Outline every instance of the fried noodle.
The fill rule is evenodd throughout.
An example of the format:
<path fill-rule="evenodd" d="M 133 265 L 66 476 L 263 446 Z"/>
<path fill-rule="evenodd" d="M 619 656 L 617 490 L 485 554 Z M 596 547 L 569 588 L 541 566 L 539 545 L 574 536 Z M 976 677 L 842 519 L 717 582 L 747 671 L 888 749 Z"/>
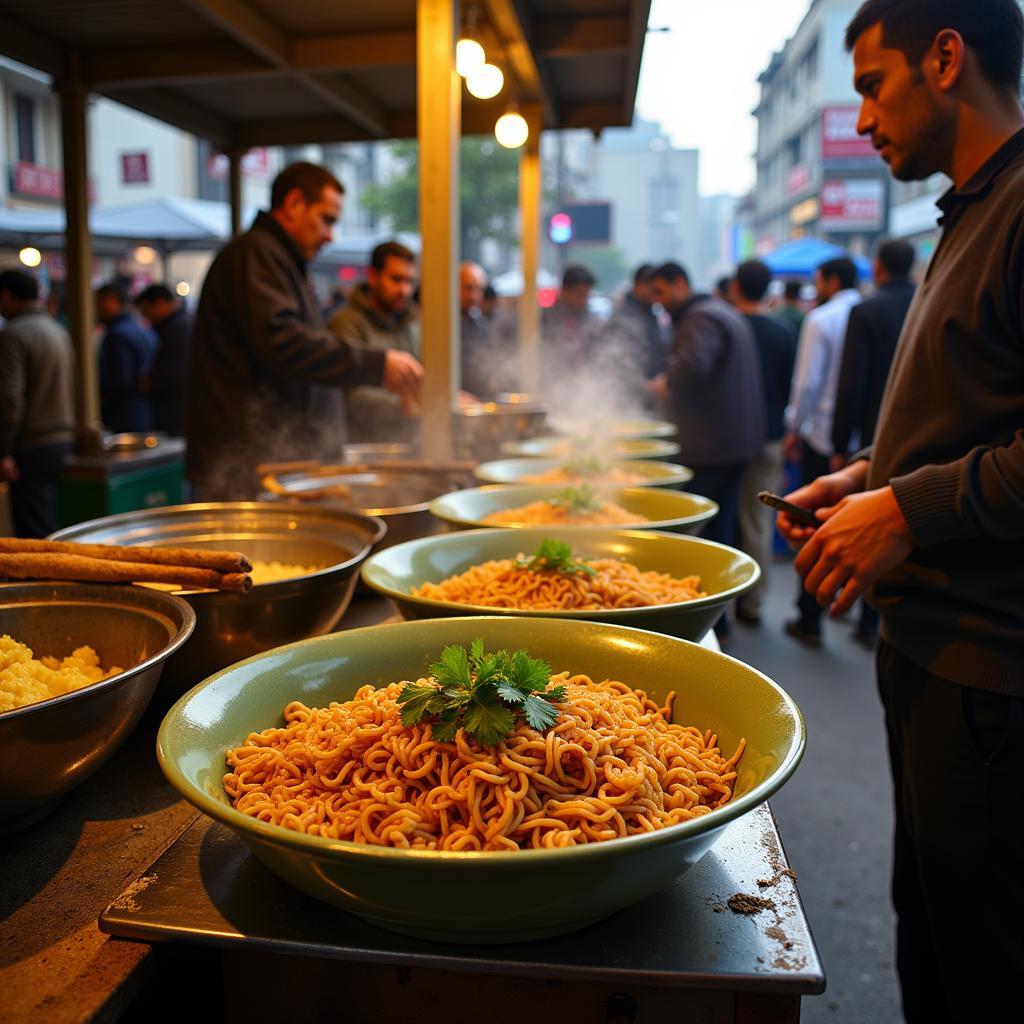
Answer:
<path fill-rule="evenodd" d="M 726 759 L 713 732 L 670 723 L 672 695 L 664 707 L 623 683 L 561 673 L 550 682 L 568 687 L 557 724 L 543 734 L 523 724 L 495 746 L 482 746 L 459 730 L 453 743 L 435 742 L 429 722 L 403 727 L 396 700 L 404 684 L 360 688 L 351 701 L 313 710 L 296 701 L 284 708 L 285 726 L 249 735 L 244 745 L 228 752 L 224 788 L 234 807 L 255 818 L 303 833 L 388 847 L 458 851 L 495 851 L 570 846 L 650 832 L 709 813 L 730 799 L 745 741 Z"/>

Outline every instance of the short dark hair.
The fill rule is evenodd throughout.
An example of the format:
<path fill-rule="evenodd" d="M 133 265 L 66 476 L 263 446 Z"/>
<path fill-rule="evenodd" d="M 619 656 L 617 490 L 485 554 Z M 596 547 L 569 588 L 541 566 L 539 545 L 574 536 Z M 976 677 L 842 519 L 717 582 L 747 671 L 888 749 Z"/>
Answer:
<path fill-rule="evenodd" d="M 133 301 L 135 305 L 160 301 L 170 302 L 175 301 L 176 297 L 166 285 L 162 284 L 152 284 L 144 289 L 136 295 Z"/>
<path fill-rule="evenodd" d="M 878 260 L 889 275 L 895 278 L 906 278 L 910 275 L 915 259 L 916 254 L 914 246 L 905 240 L 899 239 L 885 239 L 877 246 L 876 255 Z"/>
<path fill-rule="evenodd" d="M 669 261 L 659 266 L 654 272 L 653 277 L 664 280 L 670 283 L 675 283 L 682 279 L 688 286 L 690 283 L 690 276 L 682 265 L 673 261 Z"/>
<path fill-rule="evenodd" d="M 271 210 L 279 209 L 283 204 L 288 194 L 295 189 L 299 189 L 308 204 L 319 200 L 325 187 L 330 187 L 344 195 L 344 187 L 334 174 L 324 167 L 309 162 L 301 161 L 286 166 L 274 179 L 271 190 Z"/>
<path fill-rule="evenodd" d="M 649 283 L 654 277 L 656 269 L 653 264 L 645 263 L 637 267 L 633 276 L 633 285 Z"/>
<path fill-rule="evenodd" d="M 772 279 L 772 271 L 762 260 L 752 259 L 742 262 L 736 269 L 735 278 L 738 289 L 743 298 L 752 302 L 759 302 L 763 297 Z"/>
<path fill-rule="evenodd" d="M 30 302 L 39 299 L 39 284 L 37 279 L 29 273 L 16 269 L 0 272 L 0 291 L 9 291 L 16 300 Z"/>
<path fill-rule="evenodd" d="M 848 289 L 856 287 L 858 275 L 856 264 L 849 257 L 835 257 L 820 264 L 817 269 L 824 278 L 838 278 L 842 289 Z"/>
<path fill-rule="evenodd" d="M 483 298 L 486 300 L 493 300 L 497 298 L 497 293 L 492 284 L 488 284 L 484 287 L 483 294 Z"/>
<path fill-rule="evenodd" d="M 410 249 L 396 240 L 390 240 L 375 247 L 371 255 L 371 266 L 379 272 L 383 270 L 388 259 L 393 257 L 405 261 L 414 262 L 416 258 L 415 253 Z"/>
<path fill-rule="evenodd" d="M 105 283 L 96 289 L 96 297 L 111 297 L 117 300 L 121 305 L 125 305 L 128 300 L 127 291 L 123 284 L 115 280 Z"/>
<path fill-rule="evenodd" d="M 573 264 L 566 267 L 563 273 L 562 280 L 562 288 L 573 288 L 581 286 L 586 286 L 591 287 L 596 283 L 596 279 L 589 269 L 584 266 L 577 264 Z"/>
<path fill-rule="evenodd" d="M 950 29 L 957 31 L 975 55 L 982 73 L 993 87 L 1011 90 L 1016 94 L 1020 87 L 1024 49 L 1024 16 L 1015 0 L 865 0 L 847 27 L 845 37 L 846 49 L 851 52 L 860 36 L 877 23 L 881 22 L 885 46 L 901 50 L 910 66 L 918 66 L 941 30 Z"/>
<path fill-rule="evenodd" d="M 725 275 L 718 278 L 715 283 L 715 288 L 718 293 L 722 295 L 727 295 L 731 279 L 731 275 Z"/>
<path fill-rule="evenodd" d="M 801 299 L 804 282 L 796 279 L 785 280 L 784 289 L 784 299 L 791 301 L 795 301 Z"/>

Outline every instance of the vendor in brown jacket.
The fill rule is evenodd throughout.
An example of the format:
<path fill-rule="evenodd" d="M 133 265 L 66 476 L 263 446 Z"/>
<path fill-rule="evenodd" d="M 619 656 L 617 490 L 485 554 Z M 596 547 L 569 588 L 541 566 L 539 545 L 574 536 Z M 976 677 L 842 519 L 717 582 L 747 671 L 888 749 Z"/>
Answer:
<path fill-rule="evenodd" d="M 197 313 L 187 404 L 188 473 L 200 501 L 250 498 L 259 493 L 255 469 L 259 462 L 338 458 L 345 438 L 344 388 L 360 384 L 382 385 L 410 404 L 417 399 L 423 370 L 413 355 L 393 350 L 376 351 L 342 340 L 327 329 L 305 270 L 322 245 L 330 241 L 341 213 L 343 186 L 328 170 L 309 163 L 295 163 L 284 169 L 273 182 L 270 213 L 259 213 L 250 230 L 231 241 L 213 261 L 204 283 Z"/>

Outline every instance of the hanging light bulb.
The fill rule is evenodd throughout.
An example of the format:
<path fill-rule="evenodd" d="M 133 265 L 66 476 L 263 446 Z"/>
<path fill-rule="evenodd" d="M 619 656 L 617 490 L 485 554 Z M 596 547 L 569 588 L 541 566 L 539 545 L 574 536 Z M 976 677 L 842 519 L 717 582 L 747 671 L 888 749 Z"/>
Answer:
<path fill-rule="evenodd" d="M 466 86 L 471 95 L 479 99 L 490 99 L 497 95 L 502 89 L 504 82 L 504 75 L 498 67 L 492 64 L 484 63 L 466 78 Z"/>
<path fill-rule="evenodd" d="M 486 58 L 484 49 L 478 41 L 468 36 L 459 39 L 456 45 L 456 70 L 461 77 L 467 78 L 486 63 Z"/>
<path fill-rule="evenodd" d="M 32 268 L 38 267 L 42 261 L 42 257 L 40 252 L 37 248 L 30 246 L 26 246 L 20 250 L 18 254 L 20 262 L 25 266 Z"/>
<path fill-rule="evenodd" d="M 503 147 L 512 149 L 521 147 L 527 140 L 529 136 L 529 129 L 527 121 L 518 111 L 510 110 L 498 118 L 494 130 L 496 139 Z"/>

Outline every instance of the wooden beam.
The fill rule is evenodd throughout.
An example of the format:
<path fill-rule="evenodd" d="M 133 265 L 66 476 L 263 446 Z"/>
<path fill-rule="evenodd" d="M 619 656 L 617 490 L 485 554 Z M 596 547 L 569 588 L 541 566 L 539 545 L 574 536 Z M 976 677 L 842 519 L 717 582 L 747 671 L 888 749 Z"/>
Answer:
<path fill-rule="evenodd" d="M 64 72 L 64 60 L 62 48 L 52 40 L 28 28 L 9 18 L 5 12 L 3 16 L 3 25 L 0 31 L 0 53 L 16 61 L 58 77 Z"/>
<path fill-rule="evenodd" d="M 334 143 L 350 141 L 366 141 L 376 137 L 343 116 L 326 115 L 318 117 L 273 119 L 253 122 L 242 122 L 235 125 L 231 137 L 233 143 L 247 149 L 259 146 L 297 146 L 322 143 Z"/>
<path fill-rule="evenodd" d="M 631 0 L 629 15 L 630 28 L 623 96 L 623 122 L 626 126 L 632 124 L 641 63 L 646 36 L 651 4 L 651 0 Z"/>
<path fill-rule="evenodd" d="M 562 58 L 596 53 L 619 52 L 627 50 L 630 42 L 630 19 L 623 16 L 596 16 L 538 19 L 534 23 L 535 40 L 538 51 L 546 58 Z"/>
<path fill-rule="evenodd" d="M 421 350 L 425 373 L 421 425 L 421 449 L 425 459 L 443 461 L 453 457 L 453 415 L 460 376 L 461 338 L 457 285 L 460 230 L 459 177 L 459 149 L 461 98 L 461 81 L 454 68 L 455 34 L 461 22 L 459 0 L 417 0 L 417 68 L 420 236 L 424 240 L 421 257 Z"/>
<path fill-rule="evenodd" d="M 290 42 L 287 34 L 268 18 L 242 0 L 184 0 L 186 5 L 220 28 L 248 50 L 259 55 L 265 60 L 277 66 L 288 65 Z"/>
<path fill-rule="evenodd" d="M 292 40 L 290 50 L 290 63 L 293 68 L 309 71 L 326 70 L 347 70 L 416 65 L 416 31 L 397 30 L 385 32 L 367 32 L 333 36 L 296 38 Z"/>
<path fill-rule="evenodd" d="M 608 100 L 578 103 L 566 106 L 562 111 L 560 127 L 567 128 L 587 128 L 596 132 L 608 127 L 628 126 L 632 119 L 632 108 L 628 118 L 624 116 L 623 105 L 619 100 Z"/>
<path fill-rule="evenodd" d="M 247 151 L 238 145 L 230 148 L 227 154 L 229 162 L 228 182 L 231 236 L 234 237 L 240 234 L 242 230 L 243 201 L 242 196 L 242 159 Z"/>
<path fill-rule="evenodd" d="M 93 259 L 89 229 L 87 112 L 89 92 L 81 78 L 78 54 L 71 52 L 57 88 L 61 106 L 62 156 L 64 179 L 66 278 L 68 312 L 71 334 L 77 358 L 76 395 L 76 422 L 79 438 L 86 444 L 99 433 L 99 416 L 97 369 L 94 341 L 95 315 L 91 276 Z"/>
<path fill-rule="evenodd" d="M 539 102 L 544 112 L 545 120 L 549 127 L 560 127 L 558 112 L 555 102 L 555 93 L 545 70 L 536 57 L 537 50 L 533 35 L 533 28 L 528 10 L 522 0 L 484 0 L 490 25 L 501 42 L 510 68 L 518 83 L 520 102 Z"/>
<path fill-rule="evenodd" d="M 83 75 L 93 88 L 111 85 L 174 85 L 201 82 L 233 77 L 251 77 L 262 74 L 280 74 L 279 69 L 235 43 L 228 42 L 181 47 L 150 47 L 95 51 L 83 54 Z"/>
<path fill-rule="evenodd" d="M 340 114 L 362 125 L 373 137 L 384 137 L 387 133 L 385 117 L 378 105 L 349 83 L 340 79 L 330 82 L 323 81 L 309 72 L 291 67 L 292 39 L 271 20 L 242 0 L 183 0 L 186 4 L 231 36 L 239 43 L 266 61 L 288 73 L 289 77 L 317 96 Z"/>
<path fill-rule="evenodd" d="M 522 112 L 528 123 L 530 134 L 520 154 L 519 183 L 520 248 L 523 286 L 518 309 L 518 341 L 521 389 L 529 393 L 536 393 L 540 383 L 540 312 L 537 300 L 537 276 L 539 264 L 541 220 L 542 180 L 540 156 L 540 138 L 542 127 L 542 118 L 538 110 L 532 113 Z"/>

